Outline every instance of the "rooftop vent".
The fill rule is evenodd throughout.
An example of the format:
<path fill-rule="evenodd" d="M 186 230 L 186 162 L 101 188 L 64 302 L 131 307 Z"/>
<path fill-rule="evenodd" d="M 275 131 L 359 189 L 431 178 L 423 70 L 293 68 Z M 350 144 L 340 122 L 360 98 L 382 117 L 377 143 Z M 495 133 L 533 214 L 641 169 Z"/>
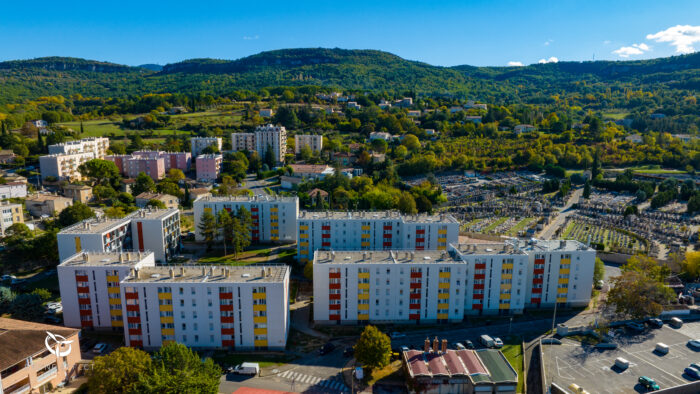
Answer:
<path fill-rule="evenodd" d="M 246 273 L 245 273 L 240 276 L 243 278 L 249 278 L 250 276 L 250 274 Z"/>

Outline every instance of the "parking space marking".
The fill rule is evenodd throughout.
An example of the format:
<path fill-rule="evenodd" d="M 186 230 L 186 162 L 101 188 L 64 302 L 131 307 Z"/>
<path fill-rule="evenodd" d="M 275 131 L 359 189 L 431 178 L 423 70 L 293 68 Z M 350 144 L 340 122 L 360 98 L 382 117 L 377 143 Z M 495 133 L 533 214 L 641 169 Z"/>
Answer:
<path fill-rule="evenodd" d="M 683 384 L 685 381 L 676 377 L 677 376 L 669 372 L 662 368 L 653 361 L 651 362 L 644 358 L 638 354 L 643 352 L 634 352 L 636 353 L 629 352 L 623 348 L 620 348 L 621 351 L 627 354 L 631 357 L 635 357 L 667 375 L 671 379 L 667 378 L 663 380 L 669 380 L 674 383 L 670 386 L 674 386 L 679 384 Z M 660 380 L 661 379 L 658 375 L 655 378 Z M 660 360 L 654 360 L 658 362 Z"/>

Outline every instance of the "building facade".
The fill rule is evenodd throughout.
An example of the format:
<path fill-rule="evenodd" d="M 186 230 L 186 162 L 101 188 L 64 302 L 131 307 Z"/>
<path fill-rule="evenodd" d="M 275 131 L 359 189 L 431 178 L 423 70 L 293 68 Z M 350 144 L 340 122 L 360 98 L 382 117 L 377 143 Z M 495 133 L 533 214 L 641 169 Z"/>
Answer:
<path fill-rule="evenodd" d="M 127 322 L 125 333 L 126 345 L 151 349 L 158 348 L 171 340 L 196 348 L 234 348 L 238 350 L 283 350 L 286 345 L 289 323 L 289 267 L 285 265 L 276 266 L 220 267 L 195 266 L 163 267 L 143 267 L 135 270 L 119 284 Z"/>
<path fill-rule="evenodd" d="M 28 212 L 35 217 L 40 217 L 44 215 L 51 216 L 57 215 L 66 208 L 73 204 L 73 200 L 70 198 L 61 196 L 45 194 L 36 194 L 25 199 L 25 205 Z"/>
<path fill-rule="evenodd" d="M 530 241 L 526 243 L 470 244 L 452 244 L 445 251 L 336 251 L 316 251 L 314 259 L 314 318 L 317 323 L 338 324 L 355 324 L 366 321 L 377 323 L 426 323 L 459 322 L 469 315 L 522 313 L 525 308 L 553 307 L 555 303 L 565 306 L 587 305 L 590 300 L 595 256 L 595 251 L 576 241 Z"/>
<path fill-rule="evenodd" d="M 191 149 L 191 157 L 196 157 L 200 155 L 204 149 L 208 147 L 213 145 L 217 147 L 218 151 L 221 151 L 222 147 L 222 137 L 194 137 L 190 139 Z"/>
<path fill-rule="evenodd" d="M 207 182 L 214 182 L 219 176 L 222 168 L 223 160 L 223 156 L 219 154 L 203 154 L 196 157 L 196 176 L 198 181 Z"/>
<path fill-rule="evenodd" d="M 189 171 L 191 167 L 191 152 L 185 152 L 142 151 L 137 151 L 129 155 L 108 155 L 104 159 L 114 162 L 122 175 L 131 178 L 136 178 L 140 172 L 144 172 L 155 180 L 162 179 L 171 168 L 179 169 L 185 172 Z"/>
<path fill-rule="evenodd" d="M 319 135 L 301 135 L 297 134 L 295 137 L 295 154 L 300 154 L 301 150 L 304 146 L 308 146 L 312 152 L 321 152 L 323 145 L 323 136 Z"/>
<path fill-rule="evenodd" d="M 256 150 L 255 145 L 255 133 L 232 133 L 231 136 L 232 151 L 241 151 L 246 150 L 252 152 Z"/>
<path fill-rule="evenodd" d="M 209 212 L 215 216 L 221 211 L 237 212 L 242 206 L 252 214 L 251 242 L 256 243 L 277 242 L 281 241 L 290 242 L 296 240 L 298 207 L 298 197 L 282 197 L 257 195 L 251 197 L 245 196 L 238 196 L 216 197 L 208 196 L 196 200 L 193 205 L 195 224 L 195 238 L 198 242 L 203 240 L 199 224 L 204 213 Z"/>
<path fill-rule="evenodd" d="M 265 159 L 265 155 L 269 148 L 272 151 L 273 160 L 279 163 L 284 163 L 285 159 L 287 143 L 287 137 L 286 128 L 283 126 L 275 126 L 271 124 L 263 126 L 259 126 L 254 130 L 255 138 L 256 150 L 261 158 Z"/>
<path fill-rule="evenodd" d="M 83 163 L 93 159 L 103 159 L 109 146 L 109 139 L 102 137 L 94 137 L 47 146 L 49 154 L 39 158 L 41 177 L 45 179 L 50 176 L 60 179 L 81 179 L 82 175 L 78 172 L 78 167 Z"/>
<path fill-rule="evenodd" d="M 458 242 L 459 222 L 450 215 L 403 215 L 396 211 L 387 211 L 371 212 L 367 211 L 347 212 L 331 211 L 321 212 L 301 211 L 298 218 L 298 238 L 297 258 L 303 262 L 312 260 L 314 251 L 321 250 L 445 250 L 449 244 Z"/>
<path fill-rule="evenodd" d="M 74 141 L 70 141 L 58 144 L 48 145 L 48 152 L 50 155 L 55 154 L 62 154 L 67 155 L 79 153 L 92 153 L 97 158 L 104 158 L 109 147 L 109 139 L 105 137 L 93 137 Z"/>
<path fill-rule="evenodd" d="M 23 198 L 27 197 L 27 186 L 26 182 L 9 182 L 4 184 L 0 184 L 0 199 L 17 198 Z"/>
<path fill-rule="evenodd" d="M 22 204 L 10 203 L 4 200 L 0 205 L 0 235 L 5 236 L 6 230 L 11 226 L 16 223 L 24 223 L 24 218 Z"/>

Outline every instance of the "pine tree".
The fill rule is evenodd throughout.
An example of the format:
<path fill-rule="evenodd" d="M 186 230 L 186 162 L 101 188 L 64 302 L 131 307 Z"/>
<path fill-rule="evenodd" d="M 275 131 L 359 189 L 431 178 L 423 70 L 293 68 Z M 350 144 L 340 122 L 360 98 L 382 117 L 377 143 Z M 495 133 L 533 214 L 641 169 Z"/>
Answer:
<path fill-rule="evenodd" d="M 216 236 L 217 230 L 217 224 L 216 217 L 210 212 L 205 212 L 202 216 L 198 227 L 207 245 L 207 250 L 211 250 L 213 244 Z"/>
<path fill-rule="evenodd" d="M 84 132 L 84 126 L 82 120 L 80 123 L 80 134 L 82 135 Z"/>
<path fill-rule="evenodd" d="M 39 130 L 37 137 L 37 145 L 39 152 L 44 153 L 45 149 L 44 144 L 43 137 L 40 131 Z"/>

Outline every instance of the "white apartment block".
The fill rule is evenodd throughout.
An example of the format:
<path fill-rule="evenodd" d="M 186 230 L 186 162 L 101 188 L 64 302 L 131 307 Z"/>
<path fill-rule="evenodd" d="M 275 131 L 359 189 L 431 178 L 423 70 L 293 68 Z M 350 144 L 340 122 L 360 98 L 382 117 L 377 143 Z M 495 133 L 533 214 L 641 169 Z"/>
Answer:
<path fill-rule="evenodd" d="M 203 240 L 199 226 L 202 216 L 207 211 L 215 216 L 222 210 L 235 213 L 242 207 L 248 210 L 251 214 L 252 221 L 251 236 L 252 243 L 260 243 L 286 241 L 295 241 L 297 233 L 298 197 L 283 197 L 262 195 L 250 196 L 232 196 L 220 197 L 208 196 L 196 200 L 193 205 L 196 232 L 194 237 L 198 242 Z"/>
<path fill-rule="evenodd" d="M 169 341 L 175 341 L 194 348 L 224 348 L 240 350 L 285 350 L 289 325 L 289 288 L 290 268 L 285 265 L 269 266 L 215 266 L 142 267 L 135 270 L 119 284 L 127 322 L 125 332 L 126 345 L 148 349 L 158 348 Z"/>
<path fill-rule="evenodd" d="M 295 137 L 295 154 L 300 154 L 301 150 L 304 146 L 308 146 L 312 152 L 321 152 L 323 145 L 323 136 L 319 135 L 301 135 L 297 134 Z"/>
<path fill-rule="evenodd" d="M 91 152 L 86 152 L 84 153 L 60 154 L 52 154 L 41 156 L 39 157 L 40 171 L 42 180 L 43 180 L 50 176 L 54 177 L 60 180 L 79 180 L 83 178 L 79 171 L 79 166 L 87 161 L 100 158 Z"/>
<path fill-rule="evenodd" d="M 192 157 L 196 157 L 200 155 L 204 149 L 210 146 L 215 145 L 220 152 L 222 148 L 222 137 L 192 137 L 190 141 L 191 143 L 191 153 Z"/>
<path fill-rule="evenodd" d="M 459 222 L 450 215 L 404 215 L 396 211 L 385 211 L 373 212 L 367 211 L 349 212 L 331 211 L 321 212 L 301 211 L 298 218 L 298 239 L 297 258 L 304 263 L 312 259 L 315 250 L 445 250 L 449 244 L 458 242 Z"/>
<path fill-rule="evenodd" d="M 102 329 L 122 329 L 124 325 L 123 310 L 120 289 L 120 282 L 129 275 L 131 269 L 155 265 L 154 254 L 150 252 L 80 252 L 65 260 L 57 267 L 57 271 L 63 309 L 64 325 L 77 328 Z"/>
<path fill-rule="evenodd" d="M 255 133 L 232 133 L 231 136 L 232 151 L 241 151 L 245 150 L 251 152 L 256 151 L 255 138 Z"/>
<path fill-rule="evenodd" d="M 16 223 L 24 223 L 24 219 L 23 210 L 22 204 L 10 203 L 4 200 L 0 205 L 0 235 L 5 236 L 6 230 L 11 226 Z"/>
<path fill-rule="evenodd" d="M 27 186 L 26 182 L 18 182 L 9 182 L 4 184 L 0 184 L 0 199 L 17 198 L 23 198 L 27 197 Z"/>
<path fill-rule="evenodd" d="M 471 315 L 492 314 L 519 314 L 526 308 L 553 307 L 555 303 L 564 306 L 586 306 L 590 300 L 595 256 L 595 251 L 576 241 L 546 241 L 532 240 L 527 242 L 511 242 L 491 244 L 451 244 L 446 251 L 398 251 L 394 250 L 372 251 L 316 251 L 314 257 L 314 319 L 317 323 L 338 324 L 355 324 L 359 322 L 386 323 L 419 323 L 458 322 Z"/>
<path fill-rule="evenodd" d="M 75 254 L 82 251 L 97 252 L 113 252 L 125 250 L 152 251 L 156 262 L 164 263 L 176 253 L 180 245 L 180 214 L 178 209 L 142 209 L 118 220 L 104 217 L 88 219 L 69 227 L 62 229 L 57 235 L 58 248 L 60 261 L 64 261 Z"/>
<path fill-rule="evenodd" d="M 48 147 L 48 154 L 65 154 L 88 153 L 93 153 L 96 158 L 104 158 L 109 147 L 109 139 L 104 137 L 93 137 L 91 138 L 85 138 L 80 140 L 70 141 L 58 144 L 50 145 Z"/>
<path fill-rule="evenodd" d="M 283 163 L 285 159 L 287 143 L 287 136 L 285 127 L 269 124 L 264 126 L 259 126 L 254 130 L 255 138 L 256 150 L 261 158 L 265 159 L 265 154 L 269 148 L 272 150 L 274 160 L 278 163 Z"/>

